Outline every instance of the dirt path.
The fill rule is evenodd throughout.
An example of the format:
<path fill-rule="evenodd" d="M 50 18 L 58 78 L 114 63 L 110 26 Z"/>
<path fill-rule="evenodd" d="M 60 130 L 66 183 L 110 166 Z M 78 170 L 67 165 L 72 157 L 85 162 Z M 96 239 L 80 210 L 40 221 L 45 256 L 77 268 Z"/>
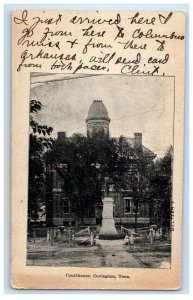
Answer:
<path fill-rule="evenodd" d="M 99 245 L 91 247 L 86 246 L 76 247 L 67 247 L 61 244 L 57 245 L 50 246 L 45 244 L 44 246 L 38 243 L 34 245 L 32 243 L 28 249 L 28 254 L 27 265 L 36 265 L 59 266 L 64 266 L 87 267 L 107 267 L 138 268 L 142 267 L 138 259 L 133 256 L 129 251 L 129 246 L 124 244 L 124 240 L 99 240 Z"/>
<path fill-rule="evenodd" d="M 123 240 L 99 240 L 100 248 L 99 252 L 101 253 L 102 258 L 101 265 L 107 267 L 116 267 L 139 268 L 143 266 L 140 263 L 132 254 L 127 251 L 129 246 L 125 245 Z"/>

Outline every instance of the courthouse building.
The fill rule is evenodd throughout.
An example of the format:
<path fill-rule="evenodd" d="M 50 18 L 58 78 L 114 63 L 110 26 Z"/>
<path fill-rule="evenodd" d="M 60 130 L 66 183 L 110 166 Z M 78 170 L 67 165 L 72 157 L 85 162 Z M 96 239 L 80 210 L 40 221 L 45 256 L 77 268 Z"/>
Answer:
<path fill-rule="evenodd" d="M 79 223 L 80 221 L 70 202 L 66 197 L 63 188 L 62 180 L 56 170 L 49 170 L 50 175 L 51 173 L 50 190 L 47 196 L 48 211 L 47 220 L 47 224 L 57 226 L 61 225 L 72 226 Z M 114 216 L 116 224 L 134 223 L 135 217 L 135 207 L 133 197 L 133 191 L 129 182 L 126 189 L 122 189 L 121 192 L 115 192 L 112 185 L 109 189 L 110 196 L 112 196 L 114 200 Z M 88 111 L 88 115 L 86 119 L 87 135 L 92 136 L 92 134 L 102 131 L 109 136 L 109 126 L 111 121 L 108 115 L 108 112 L 105 106 L 101 100 L 94 100 Z M 142 133 L 134 133 L 134 137 L 125 137 L 129 145 L 133 148 L 140 148 L 143 153 L 150 161 L 154 159 L 156 155 L 142 144 Z M 83 220 L 85 224 L 91 225 L 92 224 L 100 224 L 102 217 L 102 204 L 94 206 L 88 207 L 87 214 L 86 212 Z M 144 224 L 145 223 L 149 223 L 149 208 L 147 203 L 141 201 L 138 210 L 138 223 Z M 65 132 L 58 132 L 58 139 L 66 138 Z"/>

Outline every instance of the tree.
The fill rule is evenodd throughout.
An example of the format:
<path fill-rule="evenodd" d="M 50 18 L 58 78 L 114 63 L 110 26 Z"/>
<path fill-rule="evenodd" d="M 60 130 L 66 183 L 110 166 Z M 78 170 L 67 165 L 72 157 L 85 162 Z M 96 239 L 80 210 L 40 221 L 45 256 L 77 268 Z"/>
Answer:
<path fill-rule="evenodd" d="M 139 205 L 143 203 L 148 203 L 149 201 L 150 176 L 152 167 L 153 165 L 153 161 L 152 157 L 147 157 L 149 156 L 145 155 L 141 148 L 136 148 L 134 151 L 132 167 L 131 169 L 132 175 L 132 183 L 133 197 L 135 209 L 134 208 L 135 218 L 135 231 L 137 232 L 138 213 L 139 209 Z"/>
<path fill-rule="evenodd" d="M 36 100 L 30 100 L 30 125 L 29 146 L 29 179 L 28 214 L 28 218 L 31 219 L 37 220 L 43 205 L 45 205 L 45 185 L 44 162 L 44 155 L 46 150 L 52 147 L 53 139 L 49 137 L 54 128 L 43 125 L 39 124 L 36 120 L 36 115 L 42 108 L 42 103 Z"/>
<path fill-rule="evenodd" d="M 129 157 L 131 149 L 125 139 L 121 136 L 118 140 L 116 139 L 110 138 L 102 132 L 98 132 L 91 136 L 86 137 L 80 134 L 75 134 L 71 137 L 57 140 L 51 150 L 47 154 L 47 163 L 52 165 L 62 179 L 63 183 L 63 189 L 72 206 L 82 221 L 88 207 L 93 207 L 101 202 L 104 191 L 104 185 L 105 177 L 109 177 L 109 183 L 114 185 L 115 190 L 120 190 L 125 183 L 126 179 L 125 173 L 127 172 L 128 168 Z"/>
<path fill-rule="evenodd" d="M 123 189 L 127 189 L 128 185 L 129 184 L 130 184 L 128 176 L 133 164 L 133 161 L 135 153 L 134 149 L 130 146 L 125 137 L 121 136 L 116 140 L 116 146 L 115 150 L 116 152 L 116 159 L 113 163 L 114 169 L 112 172 L 113 181 L 114 189 L 115 191 L 119 192 Z"/>
<path fill-rule="evenodd" d="M 173 148 L 171 145 L 166 152 L 163 158 L 158 159 L 155 163 L 151 173 L 151 191 L 152 205 L 151 222 L 169 228 L 171 221 L 171 208 L 172 186 L 172 166 L 173 152 Z"/>

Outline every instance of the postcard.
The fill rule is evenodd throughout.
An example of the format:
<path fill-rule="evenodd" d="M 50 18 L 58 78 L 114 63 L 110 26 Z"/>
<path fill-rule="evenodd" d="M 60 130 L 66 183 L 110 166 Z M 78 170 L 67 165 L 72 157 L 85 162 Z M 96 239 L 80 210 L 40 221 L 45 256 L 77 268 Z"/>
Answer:
<path fill-rule="evenodd" d="M 12 12 L 12 165 L 11 206 L 11 287 L 19 289 L 97 289 L 132 290 L 178 290 L 181 285 L 181 241 L 182 217 L 184 101 L 185 35 L 185 13 L 175 11 L 94 11 L 16 10 Z"/>

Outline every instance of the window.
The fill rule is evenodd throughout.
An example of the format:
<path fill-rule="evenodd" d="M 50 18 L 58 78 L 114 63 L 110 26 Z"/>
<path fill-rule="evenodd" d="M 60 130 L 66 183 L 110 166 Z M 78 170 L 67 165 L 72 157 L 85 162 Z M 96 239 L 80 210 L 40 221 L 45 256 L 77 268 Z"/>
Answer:
<path fill-rule="evenodd" d="M 124 213 L 127 213 L 125 214 L 130 213 L 131 213 L 131 206 L 132 198 L 131 197 L 129 198 L 124 198 Z"/>

